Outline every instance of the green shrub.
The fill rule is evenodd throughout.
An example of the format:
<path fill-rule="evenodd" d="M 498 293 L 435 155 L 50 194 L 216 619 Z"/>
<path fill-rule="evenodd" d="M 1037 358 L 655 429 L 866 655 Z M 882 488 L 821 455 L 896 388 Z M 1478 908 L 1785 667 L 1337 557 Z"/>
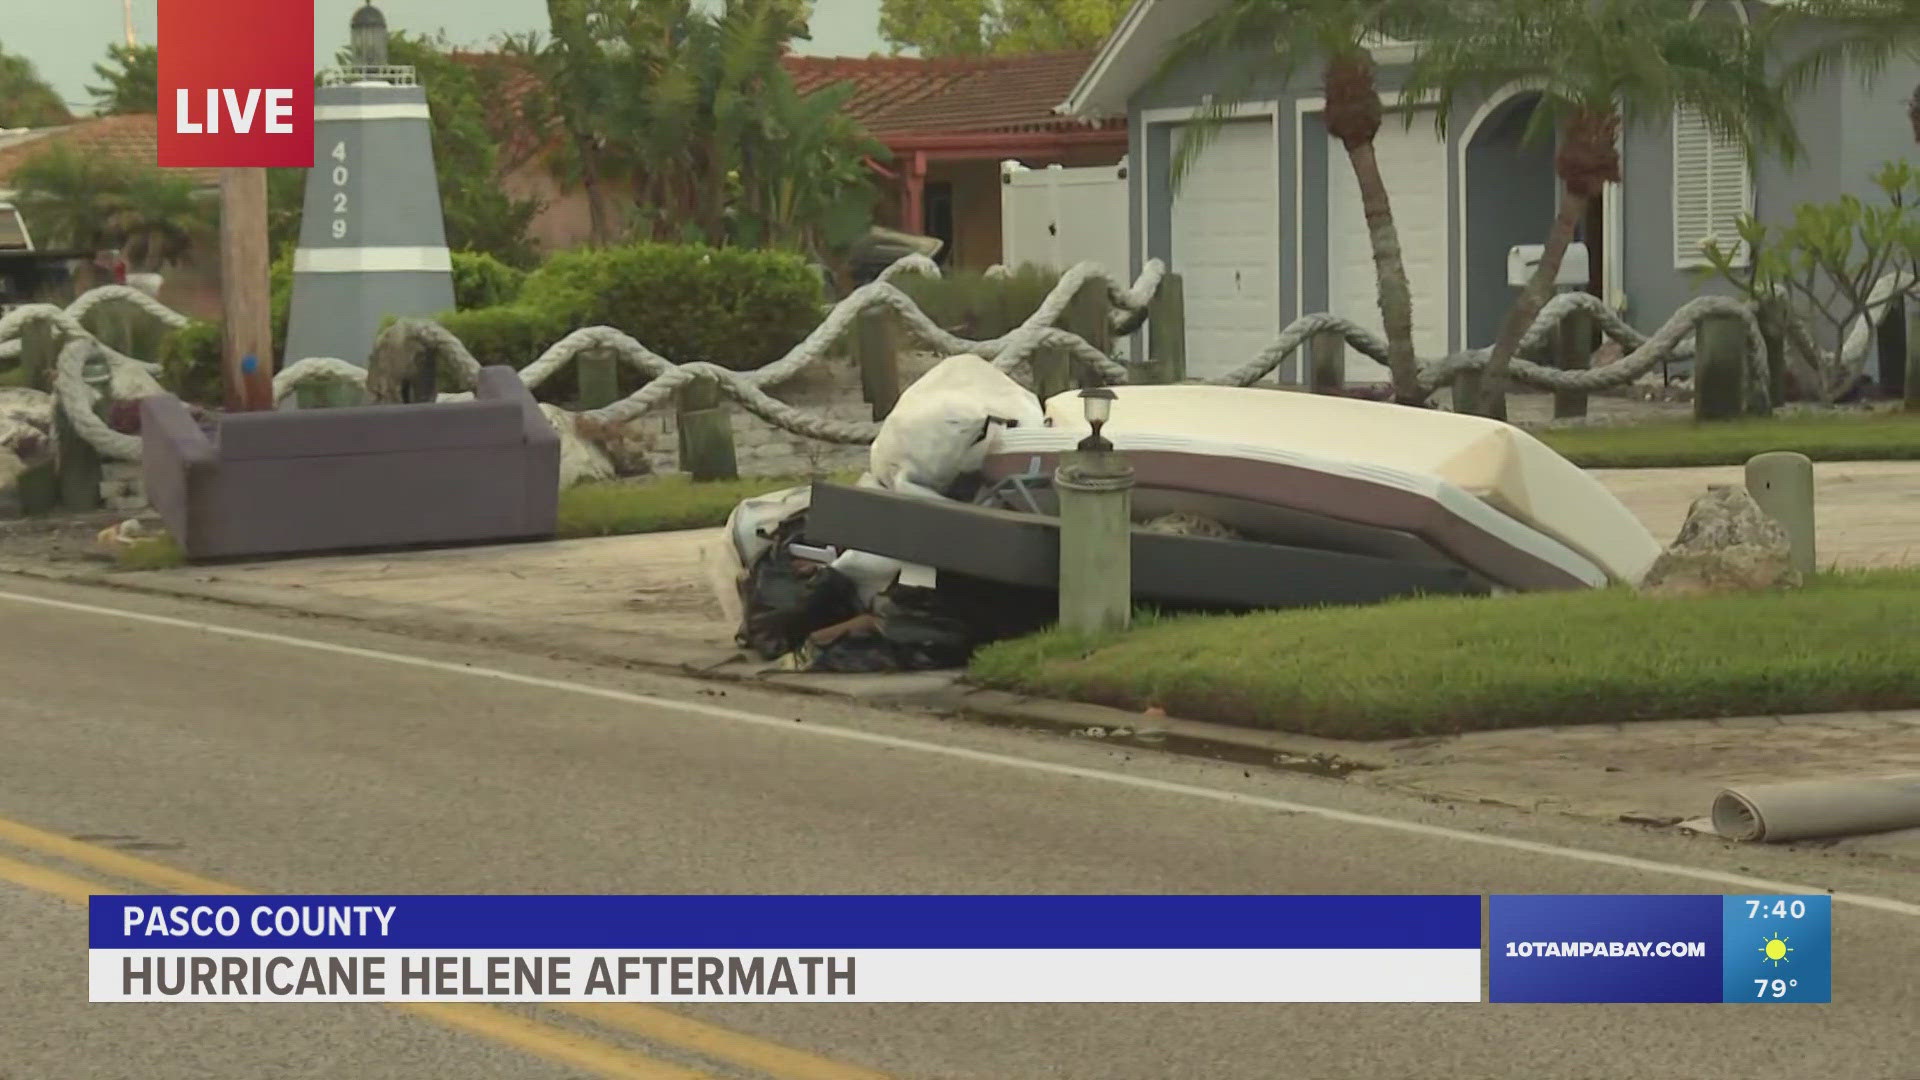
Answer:
<path fill-rule="evenodd" d="M 196 321 L 170 333 L 162 340 L 160 348 L 161 383 L 182 400 L 203 404 L 216 404 L 223 398 L 222 359 L 223 336 L 221 324 Z"/>
<path fill-rule="evenodd" d="M 963 337 L 978 340 L 1000 337 L 1016 328 L 1035 312 L 1058 283 L 1061 274 L 1026 263 L 1004 278 L 992 279 L 977 271 L 959 271 L 937 278 L 906 274 L 893 280 L 936 324 Z"/>
<path fill-rule="evenodd" d="M 463 311 L 491 308 L 516 302 L 528 276 L 526 272 L 507 265 L 489 254 L 475 251 L 454 251 L 452 255 L 452 273 L 456 309 Z"/>
<path fill-rule="evenodd" d="M 610 249 L 583 249 L 561 253 L 530 275 L 521 294 L 520 306 L 562 316 L 568 330 L 595 325 L 613 325 L 675 363 L 709 361 L 736 370 L 753 370 L 782 357 L 821 321 L 822 286 L 818 276 L 801 256 L 783 252 L 646 243 Z"/>

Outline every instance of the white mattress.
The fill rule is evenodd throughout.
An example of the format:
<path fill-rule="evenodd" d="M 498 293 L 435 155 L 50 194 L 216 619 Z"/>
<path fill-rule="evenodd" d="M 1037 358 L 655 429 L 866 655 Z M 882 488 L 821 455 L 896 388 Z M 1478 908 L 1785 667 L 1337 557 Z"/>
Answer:
<path fill-rule="evenodd" d="M 1602 587 L 1610 581 L 1605 570 L 1573 549 L 1516 520 L 1441 478 L 1361 462 L 1343 461 L 1248 444 L 1159 434 L 1115 432 L 1110 437 L 1117 450 L 1142 454 L 1161 453 L 1232 458 L 1318 472 L 1350 483 L 1414 495 L 1439 507 L 1450 516 L 1591 587 Z M 1085 433 L 1056 428 L 1003 430 L 989 455 L 989 474 L 1003 474 L 1023 457 L 1071 451 Z M 1467 567 L 1500 584 L 1507 584 L 1502 566 L 1489 562 Z M 1275 489 L 1273 502 L 1285 505 L 1285 490 Z"/>
<path fill-rule="evenodd" d="M 1116 399 L 1106 431 L 1111 437 L 1139 434 L 1192 439 L 1305 457 L 1351 469 L 1367 468 L 1440 480 L 1582 555 L 1616 581 L 1636 584 L 1663 549 L 1642 523 L 1599 482 L 1521 429 L 1485 418 L 1338 397 L 1265 389 L 1195 385 L 1115 387 Z M 1077 390 L 1050 398 L 1045 407 L 1054 431 L 1084 433 L 1086 426 Z"/>

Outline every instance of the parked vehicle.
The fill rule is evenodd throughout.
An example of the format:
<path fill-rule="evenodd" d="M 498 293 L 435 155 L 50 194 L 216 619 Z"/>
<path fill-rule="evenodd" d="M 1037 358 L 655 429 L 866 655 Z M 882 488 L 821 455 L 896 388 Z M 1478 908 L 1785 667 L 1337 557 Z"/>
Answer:
<path fill-rule="evenodd" d="M 12 203 L 0 202 L 0 315 L 16 306 L 41 300 L 58 294 L 71 284 L 81 264 L 95 258 L 91 252 L 44 250 L 36 248 L 26 222 L 17 208 Z"/>

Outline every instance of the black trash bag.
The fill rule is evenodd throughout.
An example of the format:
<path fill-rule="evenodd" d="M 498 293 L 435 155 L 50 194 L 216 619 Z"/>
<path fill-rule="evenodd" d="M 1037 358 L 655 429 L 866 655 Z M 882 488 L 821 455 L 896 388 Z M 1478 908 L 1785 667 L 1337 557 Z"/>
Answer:
<path fill-rule="evenodd" d="M 766 661 L 780 658 L 797 650 L 813 632 L 842 622 L 862 612 L 857 587 L 849 577 L 821 564 L 794 558 L 788 549 L 803 535 L 805 515 L 799 514 L 782 523 L 773 534 L 771 548 L 749 569 L 743 588 L 743 620 L 735 642 Z"/>

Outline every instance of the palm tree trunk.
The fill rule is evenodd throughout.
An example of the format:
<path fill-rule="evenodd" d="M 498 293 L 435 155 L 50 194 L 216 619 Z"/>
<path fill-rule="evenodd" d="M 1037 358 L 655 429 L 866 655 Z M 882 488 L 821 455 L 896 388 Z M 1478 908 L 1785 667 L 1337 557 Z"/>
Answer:
<path fill-rule="evenodd" d="M 1920 142 L 1920 85 L 1917 85 L 1915 90 L 1908 102 L 1908 116 L 1916 142 Z"/>
<path fill-rule="evenodd" d="M 1418 406 L 1422 399 L 1418 384 L 1418 365 L 1413 346 L 1413 301 L 1389 198 L 1371 139 L 1348 147 L 1348 155 L 1358 185 L 1376 267 L 1378 304 L 1388 345 L 1388 364 L 1396 403 Z"/>
<path fill-rule="evenodd" d="M 576 148 L 581 157 L 582 181 L 588 204 L 591 244 L 596 247 L 607 246 L 611 241 L 611 227 L 605 205 L 603 188 L 591 137 L 583 133 L 576 136 Z"/>
<path fill-rule="evenodd" d="M 1508 369 L 1523 337 L 1550 298 L 1565 255 L 1577 228 L 1584 219 L 1590 200 L 1588 195 L 1565 187 L 1559 210 L 1536 271 L 1511 308 L 1487 362 L 1483 384 L 1485 415 L 1498 419 L 1506 418 L 1505 393 Z"/>

